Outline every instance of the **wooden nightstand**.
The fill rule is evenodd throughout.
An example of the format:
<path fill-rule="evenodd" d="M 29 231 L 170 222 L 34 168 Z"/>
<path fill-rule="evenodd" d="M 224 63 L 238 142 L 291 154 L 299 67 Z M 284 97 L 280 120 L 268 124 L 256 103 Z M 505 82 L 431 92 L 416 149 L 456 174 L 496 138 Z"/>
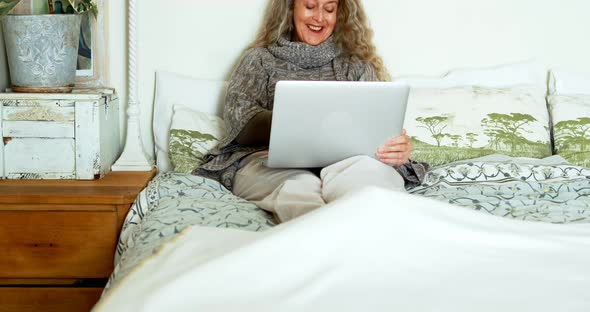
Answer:
<path fill-rule="evenodd" d="M 0 180 L 0 300 L 0 311 L 89 311 L 99 298 L 105 284 L 113 269 L 113 259 L 119 233 L 126 214 L 137 195 L 155 174 L 155 170 L 150 172 L 110 172 L 103 179 L 90 181 L 68 180 Z"/>

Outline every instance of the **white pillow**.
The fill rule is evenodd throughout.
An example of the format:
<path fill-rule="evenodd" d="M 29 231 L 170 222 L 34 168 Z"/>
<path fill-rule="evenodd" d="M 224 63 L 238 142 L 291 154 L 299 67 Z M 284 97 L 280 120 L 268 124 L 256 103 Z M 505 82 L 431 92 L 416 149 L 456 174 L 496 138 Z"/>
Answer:
<path fill-rule="evenodd" d="M 542 66 L 534 62 L 524 62 L 520 63 L 509 64 L 486 68 L 478 69 L 460 69 L 451 71 L 442 77 L 423 78 L 416 78 L 414 77 L 395 79 L 406 83 L 412 87 L 443 88 L 477 85 L 477 86 L 493 88 L 510 87 L 519 85 L 534 86 L 541 88 L 546 88 L 547 74 L 547 70 Z"/>
<path fill-rule="evenodd" d="M 550 95 L 547 98 L 550 110 L 553 130 L 555 153 L 563 157 L 571 163 L 585 167 L 590 167 L 590 131 L 590 74 L 585 74 L 564 70 L 555 69 L 550 71 L 549 82 L 549 91 Z"/>
<path fill-rule="evenodd" d="M 223 113 L 223 103 L 227 86 L 226 82 L 219 80 L 206 80 L 193 78 L 169 72 L 158 71 L 156 74 L 156 86 L 154 107 L 153 124 L 156 160 L 157 167 L 160 172 L 170 171 L 172 168 L 168 154 L 170 129 L 173 113 L 173 105 L 180 104 L 192 110 L 219 116 Z"/>
<path fill-rule="evenodd" d="M 570 71 L 554 69 L 550 71 L 549 80 L 549 94 L 556 95 L 575 95 L 590 94 L 590 74 L 584 74 Z"/>
<path fill-rule="evenodd" d="M 548 99 L 552 120 L 555 152 L 570 162 L 577 165 L 590 168 L 590 94 L 584 95 L 550 95 Z"/>

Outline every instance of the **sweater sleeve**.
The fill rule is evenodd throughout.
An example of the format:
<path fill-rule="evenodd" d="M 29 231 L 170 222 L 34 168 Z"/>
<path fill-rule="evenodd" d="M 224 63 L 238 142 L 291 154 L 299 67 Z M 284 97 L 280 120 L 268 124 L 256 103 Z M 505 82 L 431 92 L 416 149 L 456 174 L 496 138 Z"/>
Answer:
<path fill-rule="evenodd" d="M 271 113 L 268 109 L 267 86 L 269 78 L 262 64 L 262 55 L 259 49 L 250 49 L 245 52 L 231 77 L 228 87 L 224 110 L 224 119 L 228 128 L 226 140 L 227 144 L 235 140 L 239 143 L 245 145 L 267 145 L 270 134 L 270 119 Z"/>

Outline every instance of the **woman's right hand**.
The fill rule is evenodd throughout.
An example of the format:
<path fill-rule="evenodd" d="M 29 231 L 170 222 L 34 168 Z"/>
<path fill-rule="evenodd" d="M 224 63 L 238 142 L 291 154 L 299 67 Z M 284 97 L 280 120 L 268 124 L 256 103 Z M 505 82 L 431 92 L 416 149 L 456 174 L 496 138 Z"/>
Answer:
<path fill-rule="evenodd" d="M 410 157 L 413 150 L 413 148 L 410 137 L 407 134 L 405 129 L 403 129 L 402 134 L 396 137 L 391 138 L 383 145 L 379 148 L 375 156 L 382 162 L 389 165 L 399 166 L 409 162 Z"/>

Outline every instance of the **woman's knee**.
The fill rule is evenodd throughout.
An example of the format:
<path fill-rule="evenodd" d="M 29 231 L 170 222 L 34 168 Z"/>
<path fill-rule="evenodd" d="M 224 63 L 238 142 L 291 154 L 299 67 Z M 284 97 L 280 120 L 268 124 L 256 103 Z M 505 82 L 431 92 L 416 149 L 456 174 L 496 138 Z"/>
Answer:
<path fill-rule="evenodd" d="M 321 185 L 321 180 L 308 170 L 300 169 L 287 169 L 269 168 L 265 166 L 262 158 L 252 158 L 249 162 L 245 163 L 244 166 L 237 171 L 233 181 L 234 185 L 233 191 L 235 195 L 248 199 L 261 199 L 273 192 L 285 182 L 290 180 L 307 185 Z"/>
<path fill-rule="evenodd" d="M 323 179 L 335 174 L 339 174 L 345 172 L 355 172 L 360 170 L 364 172 L 376 170 L 386 170 L 387 165 L 371 157 L 364 155 L 360 155 L 358 156 L 354 156 L 343 160 L 322 169 L 320 176 Z"/>
<path fill-rule="evenodd" d="M 357 188 L 370 185 L 380 186 L 395 190 L 405 190 L 404 185 L 405 183 L 403 177 L 391 166 L 371 157 L 362 155 L 351 157 L 326 168 L 321 173 L 321 177 L 324 185 L 336 183 L 337 184 L 353 185 Z"/>

